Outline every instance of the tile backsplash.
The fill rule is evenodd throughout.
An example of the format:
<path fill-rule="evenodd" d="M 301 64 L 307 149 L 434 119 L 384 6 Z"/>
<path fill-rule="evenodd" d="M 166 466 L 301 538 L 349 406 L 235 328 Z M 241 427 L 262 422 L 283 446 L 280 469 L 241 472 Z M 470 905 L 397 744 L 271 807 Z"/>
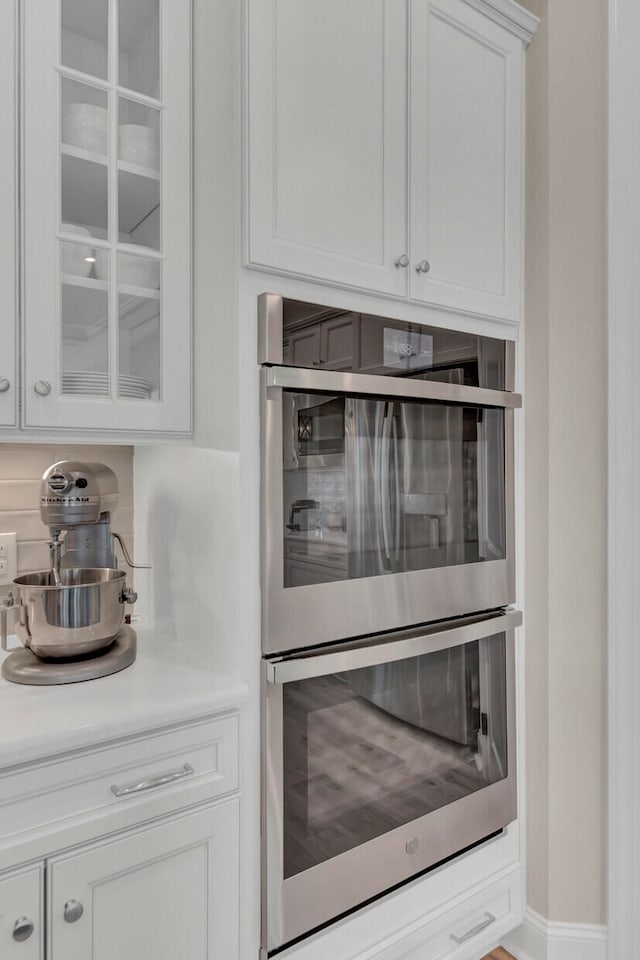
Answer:
<path fill-rule="evenodd" d="M 121 534 L 133 555 L 133 446 L 106 446 L 55 444 L 20 444 L 0 443 L 0 533 L 16 532 L 18 574 L 47 568 L 49 564 L 48 543 L 48 528 L 41 522 L 39 510 L 40 481 L 45 470 L 55 462 L 66 459 L 72 459 L 104 463 L 113 469 L 118 479 L 119 489 L 119 505 L 112 517 L 111 528 Z"/>

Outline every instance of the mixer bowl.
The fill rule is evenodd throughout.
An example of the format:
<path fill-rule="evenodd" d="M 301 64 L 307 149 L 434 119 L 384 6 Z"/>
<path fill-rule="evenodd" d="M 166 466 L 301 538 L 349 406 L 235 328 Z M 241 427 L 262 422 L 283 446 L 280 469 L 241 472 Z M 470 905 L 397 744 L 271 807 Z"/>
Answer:
<path fill-rule="evenodd" d="M 109 646 L 122 627 L 125 610 L 124 604 L 135 599 L 135 595 L 125 589 L 125 571 L 107 568 L 72 568 L 60 570 L 60 586 L 53 584 L 51 571 L 39 571 L 22 576 L 12 581 L 16 589 L 15 605 L 18 616 L 15 631 L 21 643 L 41 659 L 56 659 L 83 656 Z"/>

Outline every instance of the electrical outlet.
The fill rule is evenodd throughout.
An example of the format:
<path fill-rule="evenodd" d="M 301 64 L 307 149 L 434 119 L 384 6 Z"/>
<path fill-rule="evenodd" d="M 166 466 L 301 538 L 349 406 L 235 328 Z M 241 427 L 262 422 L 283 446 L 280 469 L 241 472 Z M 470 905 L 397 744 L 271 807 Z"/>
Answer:
<path fill-rule="evenodd" d="M 8 533 L 0 534 L 0 585 L 10 583 L 17 577 L 17 539 L 15 531 L 14 533 Z"/>

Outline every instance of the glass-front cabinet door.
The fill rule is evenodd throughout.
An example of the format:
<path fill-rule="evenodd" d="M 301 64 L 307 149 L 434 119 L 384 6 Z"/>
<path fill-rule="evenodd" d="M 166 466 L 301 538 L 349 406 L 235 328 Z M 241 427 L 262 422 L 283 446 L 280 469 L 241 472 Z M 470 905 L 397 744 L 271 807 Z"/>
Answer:
<path fill-rule="evenodd" d="M 25 324 L 25 425 L 31 427 L 187 432 L 191 429 L 190 114 L 191 0 L 32 0 L 24 6 L 25 62 L 24 100 Z"/>

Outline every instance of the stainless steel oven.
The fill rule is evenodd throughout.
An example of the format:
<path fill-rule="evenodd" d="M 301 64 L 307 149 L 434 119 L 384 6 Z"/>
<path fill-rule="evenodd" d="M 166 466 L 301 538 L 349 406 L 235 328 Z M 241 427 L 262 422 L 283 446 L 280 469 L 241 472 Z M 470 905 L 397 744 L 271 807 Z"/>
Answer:
<path fill-rule="evenodd" d="M 497 612 L 491 615 L 408 629 L 264 659 L 263 868 L 263 956 L 272 953 L 383 892 L 502 830 L 516 816 L 515 679 L 514 632 L 522 617 L 516 612 Z M 299 621 L 296 647 L 306 645 L 306 623 Z"/>
<path fill-rule="evenodd" d="M 514 391 L 514 350 L 511 342 L 291 301 L 266 293 L 259 301 L 259 358 L 262 366 L 262 642 L 265 655 L 505 606 L 515 601 L 514 552 L 514 410 L 522 401 Z"/>

